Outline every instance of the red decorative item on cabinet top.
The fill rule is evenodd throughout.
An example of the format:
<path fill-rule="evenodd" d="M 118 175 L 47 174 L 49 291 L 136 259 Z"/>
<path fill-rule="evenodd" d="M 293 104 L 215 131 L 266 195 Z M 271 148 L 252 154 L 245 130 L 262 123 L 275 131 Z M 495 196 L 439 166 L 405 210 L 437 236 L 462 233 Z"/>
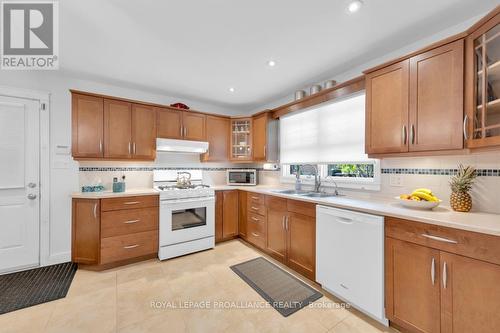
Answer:
<path fill-rule="evenodd" d="M 191 109 L 186 105 L 182 103 L 176 103 L 172 104 L 169 106 L 178 108 L 188 110 Z"/>

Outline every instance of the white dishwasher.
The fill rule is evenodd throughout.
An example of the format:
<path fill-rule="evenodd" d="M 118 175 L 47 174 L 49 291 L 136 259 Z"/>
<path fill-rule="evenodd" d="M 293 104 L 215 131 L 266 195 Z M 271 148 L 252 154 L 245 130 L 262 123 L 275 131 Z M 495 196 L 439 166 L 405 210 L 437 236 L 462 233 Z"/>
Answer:
<path fill-rule="evenodd" d="M 318 205 L 316 209 L 316 278 L 323 288 L 368 315 L 387 326 L 389 321 L 385 318 L 384 302 L 384 217 Z"/>

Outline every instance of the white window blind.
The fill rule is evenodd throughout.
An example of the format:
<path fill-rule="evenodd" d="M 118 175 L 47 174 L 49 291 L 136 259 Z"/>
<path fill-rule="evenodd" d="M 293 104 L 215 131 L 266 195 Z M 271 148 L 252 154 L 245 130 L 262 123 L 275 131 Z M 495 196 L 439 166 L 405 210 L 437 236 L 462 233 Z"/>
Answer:
<path fill-rule="evenodd" d="M 323 105 L 303 112 L 290 115 L 280 118 L 280 162 L 284 164 L 303 163 L 348 162 L 360 162 L 369 160 L 364 151 L 365 127 L 365 95 L 363 94 L 332 103 Z"/>

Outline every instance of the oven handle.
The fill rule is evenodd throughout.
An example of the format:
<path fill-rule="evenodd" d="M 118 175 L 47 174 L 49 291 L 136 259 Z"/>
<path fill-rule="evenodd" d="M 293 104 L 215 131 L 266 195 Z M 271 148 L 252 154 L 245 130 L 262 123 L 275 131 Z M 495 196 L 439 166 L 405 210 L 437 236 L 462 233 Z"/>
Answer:
<path fill-rule="evenodd" d="M 167 200 L 160 200 L 161 205 L 165 205 L 165 206 L 173 204 L 186 203 L 197 202 L 201 202 L 214 201 L 215 199 L 215 197 L 211 196 L 210 197 L 194 198 L 181 199 Z"/>

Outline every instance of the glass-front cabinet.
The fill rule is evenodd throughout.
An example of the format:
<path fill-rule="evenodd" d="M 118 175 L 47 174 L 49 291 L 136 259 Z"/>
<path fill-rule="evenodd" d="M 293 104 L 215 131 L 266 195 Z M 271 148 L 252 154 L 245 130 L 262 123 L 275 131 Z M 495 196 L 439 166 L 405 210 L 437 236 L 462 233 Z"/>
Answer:
<path fill-rule="evenodd" d="M 467 146 L 470 148 L 489 147 L 488 146 L 500 145 L 500 31 L 499 16 L 497 15 L 488 21 L 469 36 L 467 42 L 468 46 L 467 50 L 469 58 L 469 76 L 472 80 L 466 80 L 466 89 L 471 89 L 473 92 L 470 99 L 466 118 L 464 124 L 464 133 L 466 130 Z"/>
<path fill-rule="evenodd" d="M 241 118 L 237 119 L 231 119 L 231 148 L 230 159 L 234 161 L 248 161 L 252 160 L 252 118 Z"/>

